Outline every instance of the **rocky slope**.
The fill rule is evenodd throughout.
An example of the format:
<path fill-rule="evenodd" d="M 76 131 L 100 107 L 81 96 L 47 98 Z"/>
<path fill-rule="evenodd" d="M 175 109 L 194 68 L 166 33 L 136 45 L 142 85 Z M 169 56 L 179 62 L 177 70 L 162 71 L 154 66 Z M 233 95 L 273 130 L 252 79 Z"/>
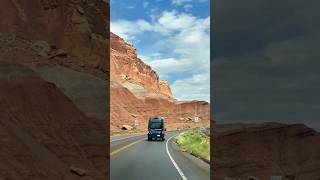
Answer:
<path fill-rule="evenodd" d="M 109 4 L 101 0 L 41 0 L 37 1 L 27 0 L 2 0 L 0 5 L 3 9 L 0 14 L 0 139 L 2 146 L 0 146 L 0 179 L 106 179 L 109 173 L 107 168 L 109 151 L 108 144 L 109 139 L 107 118 L 108 96 L 106 79 L 108 78 L 108 62 L 104 60 L 109 57 L 108 44 L 109 40 L 108 23 Z"/>
<path fill-rule="evenodd" d="M 1 7 L 5 7 L 6 11 L 1 11 L 0 32 L 0 60 L 12 63 L 22 64 L 32 68 L 44 79 L 58 85 L 59 88 L 82 110 L 89 116 L 94 118 L 105 119 L 106 115 L 107 103 L 108 93 L 102 89 L 107 89 L 106 79 L 108 79 L 108 63 L 106 60 L 109 56 L 109 43 L 108 22 L 109 4 L 101 0 L 64 0 L 60 1 L 52 0 L 31 1 L 11 0 L 5 0 L 0 2 Z M 85 84 L 89 86 L 84 87 Z"/>
<path fill-rule="evenodd" d="M 82 112 L 57 88 L 55 84 L 45 81 L 32 70 L 26 66 L 9 63 L 0 62 L 0 144 L 0 156 L 1 160 L 0 165 L 0 179 L 64 179 L 69 180 L 82 178 L 93 179 L 105 179 L 108 174 L 106 165 L 108 154 L 108 137 L 106 133 L 107 129 L 105 122 L 94 118 L 89 118 Z"/>
<path fill-rule="evenodd" d="M 213 179 L 222 180 L 230 180 L 241 179 L 245 180 L 252 179 L 269 180 L 271 176 L 281 176 L 285 180 L 316 180 L 320 179 L 320 147 L 318 142 L 320 141 L 320 134 L 314 130 L 301 124 L 287 125 L 275 123 L 268 123 L 264 124 L 236 124 L 216 125 L 214 136 L 212 142 L 215 148 L 211 148 L 213 157 L 213 161 L 211 169 L 211 174 Z"/>
<path fill-rule="evenodd" d="M 109 33 L 108 24 L 109 4 L 101 0 L 64 0 L 60 1 L 54 0 L 29 1 L 17 0 L 2 0 L 0 4 L 6 10 L 0 12 L 1 21 L 0 22 L 1 43 L 2 47 L 0 52 L 2 57 L 11 61 L 23 62 L 27 64 L 43 62 L 42 57 L 50 59 L 49 63 L 54 64 L 54 63 L 69 67 L 73 67 L 79 70 L 87 71 L 104 76 L 100 71 L 107 72 L 108 69 L 106 60 L 109 56 L 108 45 Z"/>
<path fill-rule="evenodd" d="M 0 7 L 5 7 L 6 11 L 0 11 L 0 17 L 4 17 L 0 24 L 0 32 L 15 35 L 23 38 L 37 40 L 42 40 L 47 42 L 51 45 L 65 50 L 75 55 L 88 57 L 93 54 L 99 54 L 102 58 L 106 58 L 106 53 L 104 45 L 107 41 L 105 40 L 108 36 L 107 12 L 109 9 L 104 1 L 100 0 L 65 0 L 61 1 L 53 0 L 27 1 L 19 0 L 4 0 L 0 2 Z"/>
<path fill-rule="evenodd" d="M 110 62 L 111 98 L 110 96 L 111 107 L 110 111 L 111 115 L 111 128 L 112 132 L 120 131 L 123 124 L 134 126 L 136 121 L 137 127 L 135 129 L 145 131 L 147 128 L 147 121 L 149 116 L 161 115 L 166 119 L 167 129 L 173 129 L 190 127 L 199 125 L 204 126 L 209 126 L 209 103 L 200 101 L 195 101 L 179 102 L 174 99 L 168 82 L 164 80 L 160 80 L 158 74 L 152 68 L 137 57 L 136 49 L 131 45 L 127 43 L 120 37 L 110 32 L 110 43 L 111 47 Z M 198 118 L 200 122 L 194 122 Z"/>

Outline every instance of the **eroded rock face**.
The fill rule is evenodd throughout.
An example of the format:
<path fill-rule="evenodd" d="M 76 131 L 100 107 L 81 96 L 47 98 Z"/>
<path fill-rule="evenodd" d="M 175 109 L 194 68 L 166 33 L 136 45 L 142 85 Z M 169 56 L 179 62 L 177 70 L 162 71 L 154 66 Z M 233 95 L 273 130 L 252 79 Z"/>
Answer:
<path fill-rule="evenodd" d="M 106 61 L 109 55 L 107 50 L 108 46 L 108 39 L 109 35 L 107 25 L 107 15 L 109 10 L 108 5 L 110 5 L 102 0 L 83 1 L 81 0 L 65 0 L 61 1 L 55 0 L 39 0 L 35 1 L 29 0 L 25 2 L 20 0 L 2 0 L 0 3 L 0 7 L 5 7 L 6 11 L 0 11 L 0 17 L 2 17 L 0 23 L 0 32 L 3 34 L 13 34 L 18 37 L 31 42 L 40 40 L 47 43 L 52 46 L 65 51 L 71 55 L 84 58 L 98 55 L 97 58 L 101 67 L 105 71 L 108 69 Z"/>
<path fill-rule="evenodd" d="M 132 126 L 135 126 L 135 121 L 137 121 L 140 127 L 136 130 L 145 131 L 147 130 L 148 117 L 155 116 L 159 115 L 165 118 L 166 126 L 167 130 L 174 130 L 178 128 L 188 128 L 198 126 L 209 126 L 210 123 L 209 119 L 210 115 L 209 103 L 200 101 L 194 101 L 179 103 L 173 102 L 166 99 L 161 98 L 149 97 L 142 99 L 137 98 L 134 94 L 120 84 L 113 81 L 111 88 L 110 96 L 110 117 L 111 121 L 110 122 L 111 132 L 117 132 L 121 131 L 122 125 L 125 124 Z M 195 123 L 195 116 L 202 120 Z M 131 115 L 134 114 L 134 117 Z"/>
<path fill-rule="evenodd" d="M 146 64 L 140 59 L 138 57 L 136 53 L 136 49 L 131 45 L 127 43 L 120 37 L 110 32 L 111 51 L 110 68 L 111 76 L 111 80 L 119 83 L 130 82 L 139 85 L 143 86 L 147 91 L 156 93 L 160 93 L 167 96 L 171 98 L 173 97 L 169 86 L 166 81 L 161 81 L 158 75 L 150 66 Z"/>
<path fill-rule="evenodd" d="M 223 180 L 227 178 L 240 179 L 246 179 L 252 175 L 258 179 L 270 179 L 270 176 L 282 176 L 282 179 L 306 179 L 315 180 L 320 178 L 320 163 L 319 148 L 320 134 L 314 130 L 304 125 L 300 124 L 288 125 L 276 123 L 268 123 L 264 124 L 233 124 L 217 125 L 213 140 L 215 147 L 211 149 L 213 156 L 213 164 L 211 168 L 212 179 Z"/>

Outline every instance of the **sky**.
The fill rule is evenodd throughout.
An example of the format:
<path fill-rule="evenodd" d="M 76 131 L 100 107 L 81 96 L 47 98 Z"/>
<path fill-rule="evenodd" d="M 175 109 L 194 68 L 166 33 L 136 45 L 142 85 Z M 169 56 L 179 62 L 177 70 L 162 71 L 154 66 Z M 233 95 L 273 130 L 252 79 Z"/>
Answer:
<path fill-rule="evenodd" d="M 179 100 L 204 100 L 210 102 L 210 0 L 142 0 L 110 0 L 111 18 L 110 27 L 112 32 L 118 35 L 134 46 L 137 50 L 138 57 L 151 66 L 159 75 L 161 79 L 168 80 L 172 91 L 175 98 Z"/>
<path fill-rule="evenodd" d="M 320 1 L 316 0 L 248 0 L 244 1 L 228 0 L 215 1 L 214 7 L 213 48 L 213 88 L 215 120 L 219 122 L 267 122 L 302 123 L 320 130 L 320 68 L 320 52 L 319 48 L 320 36 L 320 15 L 319 11 Z"/>

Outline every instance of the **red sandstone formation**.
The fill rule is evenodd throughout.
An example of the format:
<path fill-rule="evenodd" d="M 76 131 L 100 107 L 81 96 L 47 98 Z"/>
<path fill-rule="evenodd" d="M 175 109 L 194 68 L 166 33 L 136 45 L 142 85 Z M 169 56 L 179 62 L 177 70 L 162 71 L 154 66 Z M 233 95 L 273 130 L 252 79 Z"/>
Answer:
<path fill-rule="evenodd" d="M 111 132 L 121 131 L 122 124 L 127 124 L 133 126 L 135 121 L 139 123 L 138 130 L 146 130 L 148 117 L 158 115 L 163 116 L 166 120 L 168 129 L 186 128 L 196 126 L 207 126 L 210 124 L 209 117 L 209 103 L 201 101 L 193 101 L 179 102 L 174 99 L 168 82 L 164 80 L 159 80 L 159 76 L 152 68 L 137 57 L 136 50 L 133 46 L 127 43 L 120 37 L 110 32 L 111 52 L 110 64 L 111 92 L 111 107 L 110 111 L 111 115 Z"/>
<path fill-rule="evenodd" d="M 110 42 L 111 48 L 110 65 L 111 81 L 114 81 L 120 83 L 128 82 L 142 86 L 146 91 L 154 93 L 160 93 L 171 98 L 173 97 L 170 88 L 168 84 L 164 81 L 159 80 L 159 76 L 149 65 L 145 64 L 142 60 L 137 57 L 136 50 L 133 46 L 127 43 L 120 37 L 110 32 Z"/>

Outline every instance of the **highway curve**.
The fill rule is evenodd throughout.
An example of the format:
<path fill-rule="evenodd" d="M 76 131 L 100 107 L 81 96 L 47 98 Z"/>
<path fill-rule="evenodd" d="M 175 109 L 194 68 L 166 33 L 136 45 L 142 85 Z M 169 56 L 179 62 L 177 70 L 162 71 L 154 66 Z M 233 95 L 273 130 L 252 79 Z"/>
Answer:
<path fill-rule="evenodd" d="M 179 151 L 177 146 L 172 142 L 172 138 L 179 133 L 177 132 L 167 132 L 165 141 L 146 141 L 146 135 L 132 136 L 115 136 L 111 137 L 111 160 L 110 164 L 111 172 L 111 180 L 187 180 L 209 180 L 210 176 L 209 164 L 206 163 L 188 154 Z"/>

